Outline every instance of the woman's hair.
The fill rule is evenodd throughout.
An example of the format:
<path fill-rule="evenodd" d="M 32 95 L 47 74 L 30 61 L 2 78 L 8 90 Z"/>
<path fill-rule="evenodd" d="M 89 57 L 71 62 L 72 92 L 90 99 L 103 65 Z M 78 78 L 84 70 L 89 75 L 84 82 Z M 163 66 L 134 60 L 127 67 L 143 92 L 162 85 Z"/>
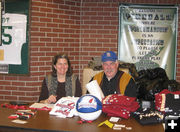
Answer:
<path fill-rule="evenodd" d="M 68 70 L 66 74 L 66 76 L 71 76 L 72 74 L 72 70 L 70 61 L 67 55 L 63 53 L 64 54 L 57 53 L 59 54 L 57 54 L 53 57 L 52 66 L 52 76 L 57 76 L 57 71 L 54 67 L 54 64 L 55 66 L 59 58 L 60 60 L 62 58 L 67 60 L 68 64 Z"/>

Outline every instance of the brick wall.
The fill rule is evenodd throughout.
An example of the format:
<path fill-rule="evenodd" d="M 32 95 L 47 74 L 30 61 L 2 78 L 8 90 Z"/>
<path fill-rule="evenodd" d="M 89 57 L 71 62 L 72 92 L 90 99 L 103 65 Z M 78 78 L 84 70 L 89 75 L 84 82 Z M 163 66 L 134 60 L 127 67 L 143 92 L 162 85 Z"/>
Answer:
<path fill-rule="evenodd" d="M 16 100 L 33 102 L 38 100 L 40 90 L 42 81 L 46 75 L 51 72 L 51 67 L 52 57 L 58 52 L 64 52 L 68 54 L 70 58 L 73 67 L 73 71 L 78 74 L 80 79 L 82 79 L 82 69 L 87 66 L 88 61 L 91 60 L 91 57 L 100 56 L 104 51 L 109 50 L 114 50 L 117 54 L 118 40 L 118 7 L 120 3 L 138 3 L 165 4 L 180 4 L 180 1 L 176 0 L 159 0 L 158 2 L 155 0 L 99 0 L 32 0 L 31 4 L 30 17 L 31 15 L 30 24 L 30 40 L 29 47 L 30 75 L 26 76 L 10 75 L 0 75 L 0 101 Z M 179 46 L 178 44 L 177 69 L 177 80 L 180 81 L 179 50 Z M 178 38 L 178 43 L 180 41 Z"/>

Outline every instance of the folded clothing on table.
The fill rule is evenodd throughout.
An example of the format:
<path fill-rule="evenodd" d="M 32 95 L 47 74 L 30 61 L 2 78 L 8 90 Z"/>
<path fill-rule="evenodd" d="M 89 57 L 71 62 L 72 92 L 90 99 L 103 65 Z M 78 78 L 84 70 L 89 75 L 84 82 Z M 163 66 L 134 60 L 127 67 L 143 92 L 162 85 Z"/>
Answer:
<path fill-rule="evenodd" d="M 113 95 L 106 96 L 102 101 L 103 105 L 102 110 L 105 114 L 106 112 L 108 116 L 112 116 L 121 117 L 127 119 L 130 117 L 131 112 L 134 112 L 135 111 L 140 107 L 138 102 L 137 102 L 135 97 L 130 97 L 118 94 L 111 94 Z"/>

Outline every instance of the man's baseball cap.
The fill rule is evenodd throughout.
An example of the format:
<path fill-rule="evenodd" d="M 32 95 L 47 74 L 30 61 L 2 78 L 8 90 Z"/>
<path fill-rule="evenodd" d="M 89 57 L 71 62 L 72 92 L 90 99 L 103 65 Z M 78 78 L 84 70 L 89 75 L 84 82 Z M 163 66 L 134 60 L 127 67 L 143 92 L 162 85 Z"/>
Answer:
<path fill-rule="evenodd" d="M 102 54 L 101 59 L 102 62 L 111 61 L 116 61 L 117 59 L 116 53 L 115 53 L 112 51 L 106 51 L 106 52 Z"/>

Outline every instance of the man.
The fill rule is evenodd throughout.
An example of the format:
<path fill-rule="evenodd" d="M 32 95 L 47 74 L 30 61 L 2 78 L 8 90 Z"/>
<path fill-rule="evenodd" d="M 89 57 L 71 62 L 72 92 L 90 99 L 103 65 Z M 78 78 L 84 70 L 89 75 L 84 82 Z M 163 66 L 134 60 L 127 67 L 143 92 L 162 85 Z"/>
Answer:
<path fill-rule="evenodd" d="M 119 70 L 118 65 L 119 67 L 119 62 L 118 62 L 116 54 L 112 51 L 106 51 L 101 57 L 103 71 L 97 74 L 93 77 L 93 80 L 97 80 L 98 83 L 101 88 L 104 95 L 105 96 L 112 94 L 120 94 L 131 97 L 136 97 L 136 86 L 134 81 L 131 75 Z"/>

